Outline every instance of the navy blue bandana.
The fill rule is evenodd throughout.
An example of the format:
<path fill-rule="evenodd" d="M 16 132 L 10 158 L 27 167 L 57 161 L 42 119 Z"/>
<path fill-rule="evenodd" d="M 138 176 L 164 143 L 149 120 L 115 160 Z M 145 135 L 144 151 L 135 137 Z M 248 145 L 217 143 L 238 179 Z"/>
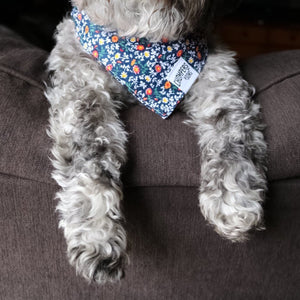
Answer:
<path fill-rule="evenodd" d="M 142 103 L 148 108 L 158 114 L 165 119 L 172 113 L 178 103 L 179 103 L 195 81 L 205 64 L 208 51 L 205 40 L 194 40 L 184 39 L 177 41 L 169 42 L 163 39 L 161 42 L 151 43 L 144 39 L 121 37 L 119 37 L 115 31 L 108 31 L 102 26 L 93 24 L 85 12 L 74 8 L 71 14 L 74 20 L 77 36 L 85 51 L 96 59 L 123 85 Z"/>

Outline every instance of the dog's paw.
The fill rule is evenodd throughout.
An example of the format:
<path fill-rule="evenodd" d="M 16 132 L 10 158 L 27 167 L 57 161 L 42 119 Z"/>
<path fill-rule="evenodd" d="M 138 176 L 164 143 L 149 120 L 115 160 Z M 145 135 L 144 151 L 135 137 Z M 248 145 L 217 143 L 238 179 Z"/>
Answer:
<path fill-rule="evenodd" d="M 249 231 L 253 229 L 260 230 L 264 230 L 263 221 L 263 210 L 261 205 L 262 199 L 258 193 L 253 193 L 245 194 L 239 191 L 234 192 L 230 191 L 217 191 L 202 192 L 199 197 L 201 210 L 205 218 L 214 228 L 219 235 L 234 242 L 242 242 L 248 239 Z"/>
<path fill-rule="evenodd" d="M 98 284 L 103 284 L 109 282 L 116 282 L 120 280 L 124 275 L 124 270 L 128 260 L 126 253 L 121 248 L 115 240 L 111 240 L 102 245 L 80 244 L 75 247 L 69 247 L 68 251 L 68 255 L 71 266 L 72 264 L 76 269 L 76 273 L 80 275 L 86 279 L 89 283 L 94 282 Z"/>

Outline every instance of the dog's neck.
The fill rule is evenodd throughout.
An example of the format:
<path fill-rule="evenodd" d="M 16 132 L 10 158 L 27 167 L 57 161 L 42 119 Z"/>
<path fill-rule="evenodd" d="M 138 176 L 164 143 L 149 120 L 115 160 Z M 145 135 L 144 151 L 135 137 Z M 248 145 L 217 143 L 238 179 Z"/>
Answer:
<path fill-rule="evenodd" d="M 141 38 L 146 38 L 153 43 L 165 38 L 170 41 L 177 40 L 188 36 L 199 37 L 199 34 L 206 34 L 208 27 L 208 14 L 209 1 L 203 0 L 182 0 L 178 1 L 162 0 L 157 1 L 155 0 L 115 0 L 111 1 L 103 0 L 73 0 L 74 5 L 88 14 L 93 23 L 97 24 L 118 32 L 118 36 L 133 36 Z"/>

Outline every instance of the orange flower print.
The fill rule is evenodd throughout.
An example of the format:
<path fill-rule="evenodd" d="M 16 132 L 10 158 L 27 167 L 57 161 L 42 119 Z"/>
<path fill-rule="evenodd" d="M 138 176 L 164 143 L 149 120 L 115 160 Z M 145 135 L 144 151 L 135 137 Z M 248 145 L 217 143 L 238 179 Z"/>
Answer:
<path fill-rule="evenodd" d="M 78 14 L 78 20 L 82 21 L 80 20 L 82 20 L 82 15 L 80 14 Z"/>
<path fill-rule="evenodd" d="M 135 64 L 136 60 L 137 59 L 133 59 L 131 62 L 131 66 L 133 66 Z"/>
<path fill-rule="evenodd" d="M 85 33 L 86 35 L 89 31 L 89 26 L 86 26 L 85 29 Z"/>
<path fill-rule="evenodd" d="M 167 80 L 164 86 L 165 89 L 169 89 L 171 87 L 171 83 L 168 81 Z"/>
<path fill-rule="evenodd" d="M 137 50 L 142 51 L 146 48 L 142 45 L 137 45 Z"/>
<path fill-rule="evenodd" d="M 181 57 L 183 53 L 183 50 L 179 50 L 177 53 L 177 57 Z"/>
<path fill-rule="evenodd" d="M 118 36 L 114 35 L 115 36 L 111 36 L 113 37 L 111 38 L 113 43 L 117 43 L 119 39 Z"/>
<path fill-rule="evenodd" d="M 94 50 L 92 53 L 92 55 L 96 58 L 98 58 L 99 54 L 97 50 Z"/>
<path fill-rule="evenodd" d="M 135 74 L 139 74 L 140 73 L 140 69 L 139 66 L 135 65 L 133 66 L 133 70 Z"/>
<path fill-rule="evenodd" d="M 201 61 L 202 56 L 200 51 L 197 52 L 197 56 Z"/>
<path fill-rule="evenodd" d="M 166 38 L 162 38 L 162 42 L 165 43 L 169 42 L 168 41 L 168 39 Z"/>
<path fill-rule="evenodd" d="M 152 89 L 150 88 L 149 87 L 146 91 L 146 95 L 149 95 L 147 96 L 152 95 Z"/>
<path fill-rule="evenodd" d="M 112 64 L 110 64 L 106 66 L 106 70 L 109 71 L 111 71 L 113 68 Z"/>
<path fill-rule="evenodd" d="M 157 73 L 161 72 L 162 69 L 160 65 L 156 65 L 155 68 L 155 69 Z"/>

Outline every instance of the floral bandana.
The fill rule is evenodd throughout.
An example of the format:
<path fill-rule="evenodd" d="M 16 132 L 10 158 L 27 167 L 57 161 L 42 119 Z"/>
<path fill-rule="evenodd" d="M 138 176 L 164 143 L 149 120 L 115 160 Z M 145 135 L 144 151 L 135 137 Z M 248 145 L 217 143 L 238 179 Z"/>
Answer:
<path fill-rule="evenodd" d="M 178 103 L 179 103 L 195 81 L 205 64 L 208 52 L 205 40 L 193 40 L 183 39 L 178 41 L 170 42 L 163 40 L 161 42 L 151 43 L 144 38 L 140 39 L 133 37 L 129 38 L 125 37 L 119 37 L 115 31 L 107 31 L 104 27 L 92 23 L 86 13 L 74 7 L 71 14 L 74 21 L 77 36 L 85 51 L 93 56 L 123 85 L 125 85 L 134 96 L 149 109 L 155 112 L 165 119 L 172 113 Z"/>

